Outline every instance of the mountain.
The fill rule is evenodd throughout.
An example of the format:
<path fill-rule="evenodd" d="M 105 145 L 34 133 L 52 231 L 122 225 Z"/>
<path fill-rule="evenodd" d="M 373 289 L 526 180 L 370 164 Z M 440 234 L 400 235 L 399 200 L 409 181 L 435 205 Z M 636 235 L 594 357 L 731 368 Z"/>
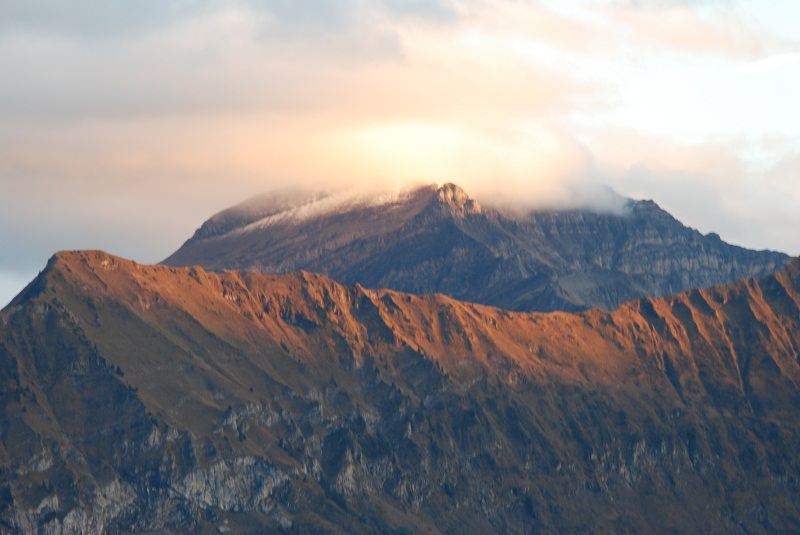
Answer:
<path fill-rule="evenodd" d="M 285 192 L 258 197 L 211 217 L 181 248 L 163 262 L 173 266 L 199 265 L 209 270 L 246 269 L 264 273 L 288 273 L 300 269 L 325 274 L 344 284 L 358 283 L 370 288 L 388 288 L 416 294 L 442 293 L 458 299 L 514 310 L 580 310 L 595 307 L 612 310 L 632 298 L 666 295 L 750 277 L 763 277 L 788 264 L 788 255 L 769 251 L 753 251 L 726 244 L 716 234 L 705 235 L 686 227 L 651 202 L 620 199 L 618 213 L 586 210 L 534 211 L 526 215 L 484 207 L 453 183 L 441 187 L 423 187 L 401 195 L 381 197 L 353 197 L 304 192 Z"/>
<path fill-rule="evenodd" d="M 343 285 L 317 274 L 270 275 L 142 265 L 100 252 L 72 252 L 55 255 L 44 270 L 0 315 L 0 531 L 15 533 L 264 533 L 435 533 L 642 532 L 767 533 L 800 531 L 800 419 L 800 261 L 771 276 L 662 298 L 633 300 L 612 313 L 595 309 L 577 314 L 512 312 L 435 295 L 422 296 Z"/>

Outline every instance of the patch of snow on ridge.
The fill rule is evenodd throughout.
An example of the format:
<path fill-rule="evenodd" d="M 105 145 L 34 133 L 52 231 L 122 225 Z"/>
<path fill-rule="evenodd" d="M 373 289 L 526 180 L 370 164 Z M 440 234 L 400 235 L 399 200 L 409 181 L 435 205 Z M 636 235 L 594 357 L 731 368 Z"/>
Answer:
<path fill-rule="evenodd" d="M 279 223 L 290 222 L 303 222 L 324 215 L 342 213 L 359 208 L 368 208 L 398 203 L 411 194 L 407 191 L 396 190 L 391 192 L 383 192 L 376 194 L 355 193 L 350 191 L 310 198 L 300 204 L 288 207 L 278 212 L 270 214 L 264 217 L 235 230 L 234 233 L 244 233 L 266 228 Z"/>

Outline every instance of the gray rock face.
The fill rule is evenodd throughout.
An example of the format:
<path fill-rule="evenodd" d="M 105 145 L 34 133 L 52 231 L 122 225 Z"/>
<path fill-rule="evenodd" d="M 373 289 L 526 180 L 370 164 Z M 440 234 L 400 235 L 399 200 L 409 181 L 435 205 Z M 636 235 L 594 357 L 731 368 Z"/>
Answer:
<path fill-rule="evenodd" d="M 705 235 L 686 227 L 650 201 L 624 201 L 621 213 L 600 213 L 587 210 L 535 211 L 524 216 L 480 205 L 456 185 L 448 184 L 440 188 L 425 187 L 391 199 L 350 198 L 340 199 L 322 194 L 281 194 L 253 199 L 210 218 L 181 248 L 163 262 L 175 266 L 199 265 L 209 270 L 246 269 L 266 273 L 288 273 L 299 269 L 326 274 L 341 282 L 375 288 L 388 288 L 417 294 L 442 293 L 458 299 L 514 310 L 578 310 L 595 307 L 612 310 L 625 301 L 640 297 L 669 295 L 690 289 L 727 283 L 741 278 L 765 276 L 786 265 L 790 258 L 783 253 L 749 250 L 724 243 L 715 235 Z"/>

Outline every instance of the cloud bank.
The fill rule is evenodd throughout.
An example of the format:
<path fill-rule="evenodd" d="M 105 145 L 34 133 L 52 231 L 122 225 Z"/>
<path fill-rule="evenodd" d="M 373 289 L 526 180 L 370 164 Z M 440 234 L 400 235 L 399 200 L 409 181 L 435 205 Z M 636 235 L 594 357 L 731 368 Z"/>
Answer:
<path fill-rule="evenodd" d="M 458 182 L 473 196 L 524 206 L 613 205 L 613 197 L 603 197 L 606 185 L 626 196 L 653 198 L 687 223 L 741 245 L 800 253 L 800 245 L 789 230 L 799 223 L 795 180 L 800 152 L 797 102 L 785 90 L 800 78 L 794 56 L 800 47 L 785 24 L 796 7 L 766 8 L 737 2 L 643 1 L 529 1 L 444 0 L 320 1 L 311 6 L 285 0 L 222 2 L 211 0 L 121 2 L 90 0 L 69 3 L 10 0 L 0 5 L 0 214 L 0 274 L 35 273 L 51 253 L 63 248 L 101 248 L 145 262 L 157 261 L 176 249 L 209 215 L 263 191 L 291 185 L 332 188 L 395 189 L 411 183 Z"/>

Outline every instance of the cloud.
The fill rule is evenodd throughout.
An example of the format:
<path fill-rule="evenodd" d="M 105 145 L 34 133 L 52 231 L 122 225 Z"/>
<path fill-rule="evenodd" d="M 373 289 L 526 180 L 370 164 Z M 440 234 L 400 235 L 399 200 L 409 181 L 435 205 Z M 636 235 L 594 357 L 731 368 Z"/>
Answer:
<path fill-rule="evenodd" d="M 735 69 L 745 62 L 799 48 L 754 20 L 743 2 L 536 2 L 468 0 L 321 0 L 312 6 L 287 0 L 187 0 L 179 2 L 84 0 L 69 3 L 11 0 L 0 3 L 0 213 L 2 233 L 0 270 L 40 268 L 55 249 L 97 247 L 147 262 L 166 257 L 210 214 L 258 193 L 283 185 L 396 187 L 405 183 L 455 181 L 474 196 L 531 207 L 595 203 L 605 183 L 628 195 L 652 197 L 694 225 L 755 246 L 793 247 L 781 225 L 794 224 L 791 198 L 798 198 L 790 180 L 796 148 L 791 95 L 780 97 L 792 79 L 771 80 L 791 68 L 760 77 L 744 77 Z M 773 129 L 785 142 L 761 143 Z"/>
<path fill-rule="evenodd" d="M 737 4 L 739 0 L 620 0 L 615 3 L 625 7 L 639 9 L 654 9 L 659 10 L 668 9 L 676 7 L 701 7 L 705 6 L 724 7 L 728 8 Z"/>
<path fill-rule="evenodd" d="M 316 0 L 313 6 L 290 0 L 242 0 L 235 2 L 222 2 L 214 0 L 140 0 L 134 3 L 117 0 L 77 0 L 67 3 L 44 0 L 4 0 L 0 5 L 0 31 L 55 35 L 87 41 L 117 41 L 141 37 L 194 18 L 202 18 L 230 10 L 244 10 L 259 18 L 266 17 L 275 23 L 270 30 L 271 37 L 290 38 L 313 38 L 321 33 L 330 34 L 359 32 L 371 24 L 391 22 L 395 25 L 408 23 L 447 24 L 459 20 L 474 2 L 442 0 L 381 0 L 370 2 L 355 0 Z"/>
<path fill-rule="evenodd" d="M 0 88 L 0 107 L 5 118 L 0 126 L 2 165 L 6 171 L 36 176 L 60 175 L 73 180 L 120 181 L 156 175 L 181 183 L 191 176 L 208 182 L 222 176 L 237 184 L 266 183 L 288 176 L 305 181 L 428 180 L 474 174 L 458 162 L 464 154 L 482 170 L 496 164 L 498 174 L 519 175 L 528 164 L 527 176 L 543 170 L 542 148 L 521 147 L 522 142 L 539 143 L 542 136 L 529 137 L 528 132 L 543 131 L 543 116 L 573 107 L 578 97 L 593 90 L 554 68 L 533 64 L 513 51 L 513 46 L 503 38 L 487 44 L 459 25 L 398 27 L 375 37 L 370 30 L 336 41 L 344 49 L 316 40 L 265 40 L 262 34 L 275 22 L 252 17 L 249 11 L 231 10 L 181 22 L 155 35 L 110 49 L 87 50 L 81 45 L 54 38 L 35 40 L 39 49 L 31 52 L 28 41 L 12 41 L 0 51 L 0 64 L 19 74 Z M 348 42 L 370 44 L 393 32 L 398 42 L 368 47 L 375 56 L 358 62 L 348 50 Z M 20 72 L 16 58 L 21 54 L 32 60 L 33 68 Z"/>
<path fill-rule="evenodd" d="M 727 57 L 754 57 L 772 47 L 784 44 L 783 39 L 773 35 L 753 22 L 739 16 L 735 10 L 723 9 L 697 9 L 701 3 L 693 2 L 656 2 L 647 4 L 647 8 L 635 9 L 615 6 L 604 10 L 609 18 L 619 31 L 630 35 L 630 41 L 649 48 L 654 47 L 662 51 L 709 54 Z"/>
<path fill-rule="evenodd" d="M 370 100 L 404 109 L 413 96 L 424 114 L 435 103 L 470 114 L 475 106 L 509 108 L 503 101 L 509 96 L 524 109 L 539 109 L 558 101 L 581 105 L 610 100 L 609 88 L 615 83 L 613 70 L 597 68 L 614 56 L 633 66 L 662 49 L 753 56 L 766 48 L 770 37 L 730 14 L 706 18 L 686 6 L 665 13 L 604 7 L 586 8 L 588 19 L 566 15 L 539 3 L 446 1 L 317 2 L 313 10 L 301 3 L 278 0 L 224 4 L 209 1 L 124 3 L 83 0 L 77 7 L 45 2 L 6 1 L 0 16 L 0 72 L 8 73 L 0 87 L 0 112 L 5 118 L 44 121 L 210 114 L 236 114 L 265 111 L 300 113 L 335 110 L 348 93 L 360 98 L 370 85 L 377 87 Z M 100 45 L 88 25 L 107 29 Z M 565 98 L 544 97 L 540 89 L 555 91 Z M 129 33 L 114 28 L 130 19 Z M 368 79 L 390 73 L 388 83 Z M 408 97 L 394 88 L 410 88 Z M 431 84 L 420 91 L 420 80 Z M 442 81 L 451 91 L 445 96 Z M 526 100 L 520 91 L 531 92 Z"/>
<path fill-rule="evenodd" d="M 49 0 L 4 0 L 0 5 L 0 30 L 7 32 L 29 32 L 51 35 L 59 35 L 86 40 L 105 39 L 119 40 L 134 37 L 165 27 L 188 14 L 213 7 L 211 2 L 196 1 L 180 2 L 153 0 L 142 0 L 132 3 L 116 0 L 74 0 L 68 3 Z"/>
<path fill-rule="evenodd" d="M 392 60 L 399 55 L 396 39 L 391 33 L 369 28 L 356 35 L 318 34 L 312 39 L 280 39 L 270 34 L 278 23 L 256 12 L 241 8 L 232 8 L 183 19 L 160 31 L 135 40 L 123 40 L 111 46 L 99 46 L 61 37 L 23 34 L 7 35 L 0 50 L 0 69 L 11 74 L 0 88 L 0 108 L 5 116 L 43 120 L 140 117 L 150 115 L 170 115 L 238 112 L 270 108 L 288 110 L 324 104 L 326 88 L 337 83 L 337 77 L 376 60 Z"/>
<path fill-rule="evenodd" d="M 752 74 L 774 70 L 796 62 L 800 61 L 800 52 L 799 52 L 774 55 L 766 58 L 751 62 L 741 67 L 741 71 L 746 74 Z"/>

